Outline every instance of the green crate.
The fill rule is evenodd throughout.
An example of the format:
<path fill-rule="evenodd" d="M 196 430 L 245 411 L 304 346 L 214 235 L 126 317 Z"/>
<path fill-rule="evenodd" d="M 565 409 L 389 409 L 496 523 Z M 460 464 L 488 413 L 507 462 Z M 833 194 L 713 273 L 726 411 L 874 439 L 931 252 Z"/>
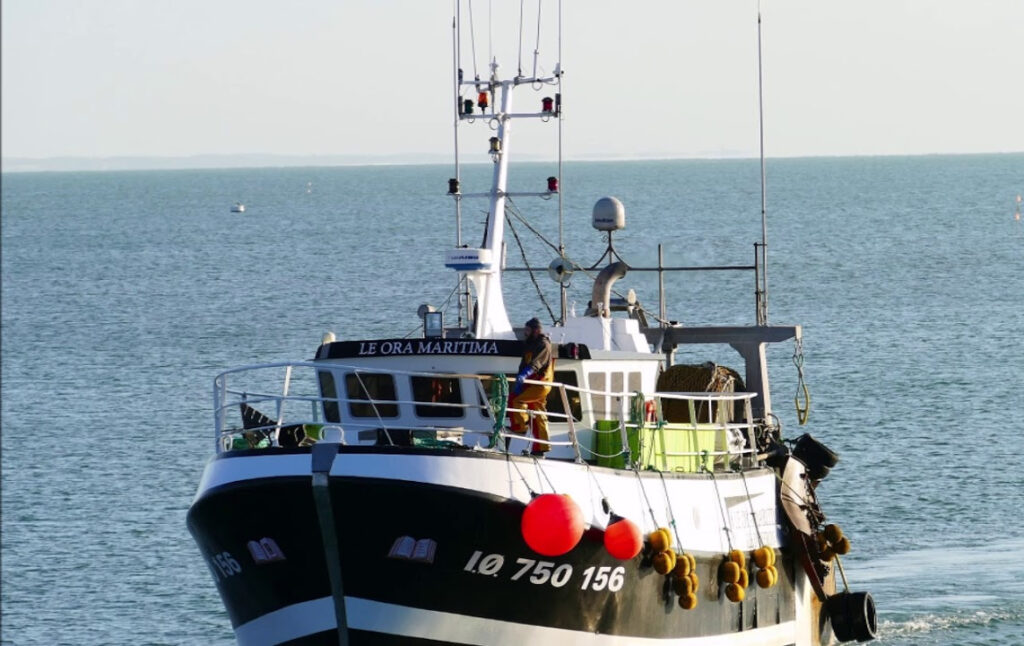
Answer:
<path fill-rule="evenodd" d="M 614 457 L 600 457 L 616 454 L 622 450 L 622 437 L 618 420 L 598 420 L 595 425 L 593 449 L 597 456 L 597 465 L 614 468 L 623 468 L 627 467 L 625 454 L 614 455 Z M 639 459 L 640 442 L 638 428 L 628 428 L 627 433 L 631 460 L 635 461 Z"/>

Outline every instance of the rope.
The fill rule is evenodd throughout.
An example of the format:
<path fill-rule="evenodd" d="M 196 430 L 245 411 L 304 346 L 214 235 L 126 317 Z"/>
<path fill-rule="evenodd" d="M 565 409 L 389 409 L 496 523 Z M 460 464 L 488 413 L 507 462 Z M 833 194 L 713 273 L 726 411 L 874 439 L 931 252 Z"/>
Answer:
<path fill-rule="evenodd" d="M 808 419 L 811 402 L 811 399 L 808 387 L 805 382 L 803 369 L 804 359 L 802 347 L 802 338 L 796 337 L 794 347 L 793 362 L 797 369 L 798 373 L 798 381 L 796 393 L 794 397 L 794 401 L 799 425 L 805 425 Z M 801 394 L 804 400 L 801 403 Z"/>
<path fill-rule="evenodd" d="M 749 504 L 756 534 L 760 545 L 763 546 L 767 545 L 764 541 L 759 530 L 759 526 L 745 477 L 745 473 L 740 470 L 740 474 L 743 481 L 745 491 L 747 495 L 748 504 Z"/>
<path fill-rule="evenodd" d="M 515 461 L 511 460 L 510 454 L 506 452 L 506 462 L 514 468 L 523 484 L 529 492 L 531 499 L 537 497 L 538 493 L 532 489 L 520 470 L 519 470 L 518 466 Z"/>
<path fill-rule="evenodd" d="M 536 290 L 541 301 L 547 310 L 554 324 L 557 320 L 551 307 L 543 293 L 532 268 L 530 267 L 524 247 L 518 235 L 513 226 L 512 221 L 506 211 L 506 220 L 510 230 L 519 248 L 525 265 L 531 280 Z"/>
<path fill-rule="evenodd" d="M 665 480 L 663 471 L 658 472 L 662 482 L 669 514 L 670 521 L 669 522 L 676 539 L 676 543 L 682 550 L 682 543 L 675 520 L 670 497 Z"/>
<path fill-rule="evenodd" d="M 475 31 L 472 4 L 472 0 L 468 0 L 468 6 L 471 31 L 471 40 L 474 76 L 476 80 L 479 80 L 479 76 L 477 66 L 477 56 L 475 46 Z"/>
<path fill-rule="evenodd" d="M 603 505 L 606 509 L 606 512 L 610 511 L 610 508 L 607 502 L 607 500 L 599 481 L 594 475 L 591 470 L 591 465 L 585 461 L 584 464 L 588 473 L 595 484 L 601 496 Z"/>
<path fill-rule="evenodd" d="M 543 477 L 547 482 L 552 491 L 555 492 L 556 490 L 552 482 L 546 473 L 541 465 L 541 459 L 535 456 L 534 455 L 533 460 L 537 469 Z"/>
<path fill-rule="evenodd" d="M 702 464 L 702 469 L 706 471 L 711 477 L 716 493 L 716 498 L 718 502 L 718 506 L 723 519 L 723 529 L 726 535 L 729 551 L 731 552 L 733 548 L 731 537 L 731 529 L 728 522 L 723 505 L 723 501 L 720 494 L 717 484 L 717 480 L 713 471 L 707 469 L 706 465 Z"/>
<path fill-rule="evenodd" d="M 638 480 L 642 494 L 647 505 L 655 529 L 657 529 L 659 525 L 648 497 L 638 470 L 635 466 L 633 470 Z"/>
<path fill-rule="evenodd" d="M 550 247 L 557 253 L 562 254 L 561 250 L 553 243 L 547 239 L 544 235 L 531 225 L 521 213 L 510 197 L 506 196 L 506 213 L 510 212 L 519 220 L 539 239 Z"/>
<path fill-rule="evenodd" d="M 500 373 L 495 375 L 491 390 L 491 394 L 489 402 L 494 420 L 493 429 L 490 442 L 488 448 L 494 448 L 497 444 L 499 438 L 504 427 L 504 420 L 506 415 L 508 400 L 508 384 L 506 376 Z"/>

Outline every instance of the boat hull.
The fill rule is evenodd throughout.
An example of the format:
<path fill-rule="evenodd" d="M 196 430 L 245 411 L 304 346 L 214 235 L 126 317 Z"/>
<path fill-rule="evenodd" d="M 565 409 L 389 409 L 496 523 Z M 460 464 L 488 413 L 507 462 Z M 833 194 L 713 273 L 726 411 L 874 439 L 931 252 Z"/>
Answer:
<path fill-rule="evenodd" d="M 520 644 L 528 638 L 531 644 L 788 644 L 817 642 L 821 630 L 799 630 L 797 620 L 807 624 L 807 596 L 792 558 L 779 558 L 779 583 L 763 590 L 752 581 L 741 604 L 728 601 L 716 577 L 725 550 L 693 549 L 700 537 L 680 533 L 681 545 L 696 556 L 700 583 L 697 608 L 682 610 L 668 576 L 657 575 L 645 553 L 625 562 L 614 558 L 604 549 L 602 529 L 588 529 L 576 547 L 562 557 L 544 557 L 533 552 L 522 538 L 520 523 L 531 483 L 570 481 L 596 491 L 593 496 L 633 487 L 633 500 L 620 506 L 640 515 L 645 498 L 662 513 L 664 498 L 680 496 L 704 481 L 647 479 L 646 488 L 633 474 L 569 464 L 478 456 L 469 459 L 444 452 L 337 456 L 318 482 L 315 456 L 307 450 L 255 457 L 230 453 L 212 461 L 188 517 L 188 526 L 211 569 L 240 644 L 338 643 L 341 625 L 349 644 Z M 576 491 L 573 495 L 588 512 L 586 495 Z M 479 482 L 489 471 L 494 482 Z"/>

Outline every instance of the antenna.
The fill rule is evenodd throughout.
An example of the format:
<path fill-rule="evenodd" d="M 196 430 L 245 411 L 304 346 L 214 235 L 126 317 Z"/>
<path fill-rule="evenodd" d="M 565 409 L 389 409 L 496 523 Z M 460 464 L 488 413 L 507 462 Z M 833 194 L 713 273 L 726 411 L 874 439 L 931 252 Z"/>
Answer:
<path fill-rule="evenodd" d="M 768 323 L 768 293 L 767 270 L 767 238 L 766 215 L 766 177 L 764 145 L 763 86 L 762 57 L 762 29 L 761 4 L 758 0 L 757 24 L 758 80 L 759 137 L 760 141 L 761 204 L 761 222 L 762 236 L 759 248 L 760 254 L 755 253 L 755 264 L 760 266 L 760 284 L 756 285 L 757 301 L 757 324 L 765 327 Z M 757 282 L 757 272 L 755 272 L 755 282 Z"/>

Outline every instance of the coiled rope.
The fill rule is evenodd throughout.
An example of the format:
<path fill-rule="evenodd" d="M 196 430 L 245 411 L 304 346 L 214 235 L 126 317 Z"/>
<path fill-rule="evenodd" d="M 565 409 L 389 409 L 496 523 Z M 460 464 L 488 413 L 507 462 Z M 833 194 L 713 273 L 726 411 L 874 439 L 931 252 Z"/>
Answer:
<path fill-rule="evenodd" d="M 492 431 L 490 442 L 488 448 L 495 448 L 504 428 L 504 422 L 507 411 L 508 401 L 508 382 L 505 374 L 499 373 L 493 378 L 489 403 L 494 421 Z"/>

